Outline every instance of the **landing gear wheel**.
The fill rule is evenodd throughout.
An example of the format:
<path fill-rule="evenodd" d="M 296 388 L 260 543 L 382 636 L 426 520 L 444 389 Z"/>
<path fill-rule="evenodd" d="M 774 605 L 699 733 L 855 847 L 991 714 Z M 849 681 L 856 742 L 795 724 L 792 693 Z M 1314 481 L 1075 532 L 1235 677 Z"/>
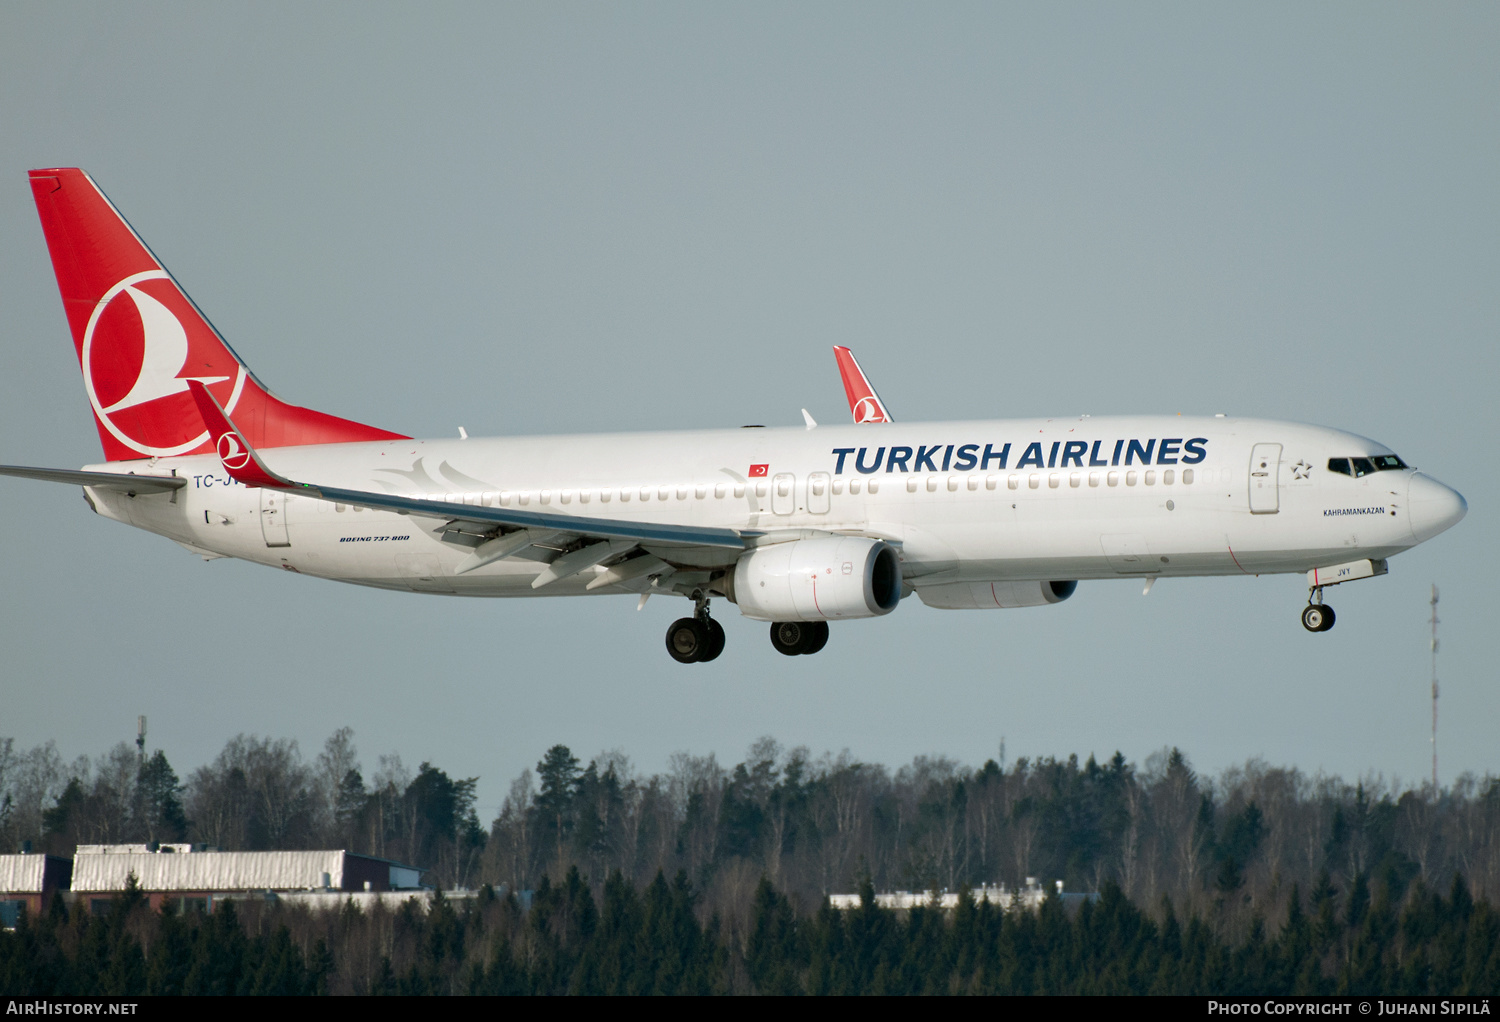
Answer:
<path fill-rule="evenodd" d="M 1304 628 L 1311 632 L 1323 632 L 1332 628 L 1336 619 L 1335 611 L 1330 606 L 1319 604 L 1311 604 L 1303 609 L 1301 618 Z"/>
<path fill-rule="evenodd" d="M 778 622 L 771 625 L 770 634 L 773 647 L 784 655 L 791 656 L 816 653 L 827 644 L 829 630 L 826 622 Z"/>
<path fill-rule="evenodd" d="M 695 618 L 683 618 L 675 621 L 669 627 L 666 634 L 666 646 L 670 655 L 680 663 L 692 663 L 705 659 L 705 653 L 712 648 L 709 630 L 702 622 Z"/>
<path fill-rule="evenodd" d="M 726 637 L 723 627 L 716 621 L 710 618 L 704 621 L 708 636 L 708 646 L 699 658 L 699 662 L 708 662 L 714 660 L 723 652 L 726 641 Z"/>
<path fill-rule="evenodd" d="M 800 655 L 803 651 L 809 634 L 809 627 L 806 623 L 796 622 L 777 622 L 770 625 L 770 636 L 773 647 L 783 655 L 792 656 Z"/>

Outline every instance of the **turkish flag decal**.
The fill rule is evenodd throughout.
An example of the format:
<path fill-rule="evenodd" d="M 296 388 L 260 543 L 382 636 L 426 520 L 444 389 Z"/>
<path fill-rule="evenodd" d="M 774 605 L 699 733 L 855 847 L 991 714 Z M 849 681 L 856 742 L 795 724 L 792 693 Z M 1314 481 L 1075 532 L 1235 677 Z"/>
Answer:
<path fill-rule="evenodd" d="M 768 464 L 755 464 L 750 466 L 748 474 L 749 478 L 765 478 L 768 474 Z"/>

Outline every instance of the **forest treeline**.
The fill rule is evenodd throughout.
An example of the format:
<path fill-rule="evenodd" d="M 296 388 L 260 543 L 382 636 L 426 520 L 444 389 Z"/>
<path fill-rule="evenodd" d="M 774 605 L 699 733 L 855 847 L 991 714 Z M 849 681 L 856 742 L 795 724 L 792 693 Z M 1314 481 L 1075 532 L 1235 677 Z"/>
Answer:
<path fill-rule="evenodd" d="M 65 762 L 51 743 L 25 751 L 0 738 L 0 843 L 70 854 L 77 843 L 193 841 L 231 850 L 345 848 L 424 866 L 427 884 L 527 892 L 575 867 L 598 895 L 612 871 L 640 890 L 658 874 L 687 876 L 707 913 L 744 912 L 762 875 L 805 914 L 815 912 L 825 893 L 852 892 L 865 877 L 879 890 L 957 889 L 985 884 L 1064 881 L 1069 890 L 1101 891 L 1113 882 L 1133 904 L 1155 908 L 1167 895 L 1181 911 L 1219 918 L 1241 936 L 1256 917 L 1280 927 L 1292 886 L 1309 893 L 1323 883 L 1347 897 L 1359 877 L 1388 889 L 1398 904 L 1419 880 L 1428 890 L 1446 890 L 1460 874 L 1479 898 L 1500 901 L 1500 778 L 1463 776 L 1446 788 L 1391 789 L 1375 778 L 1353 783 L 1253 761 L 1212 778 L 1199 776 L 1179 750 L 1164 750 L 1137 767 L 1118 754 L 1106 761 L 1042 758 L 969 768 L 942 757 L 920 757 L 895 771 L 842 754 L 817 757 L 763 738 L 736 765 L 722 767 L 714 756 L 674 755 L 666 771 L 643 776 L 621 752 L 605 753 L 584 762 L 559 744 L 517 778 L 487 831 L 475 810 L 476 778 L 454 777 L 429 762 L 412 771 L 391 754 L 367 774 L 349 729 L 340 729 L 309 760 L 293 741 L 239 735 L 213 760 L 180 779 L 161 750 L 143 760 L 124 742 L 98 758 Z"/>
<path fill-rule="evenodd" d="M 438 894 L 425 914 L 409 902 L 399 909 L 317 911 L 257 899 L 219 902 L 209 916 L 152 912 L 140 891 L 130 888 L 102 917 L 56 900 L 47 914 L 0 935 L 0 989 L 13 996 L 184 994 L 800 994 L 1283 994 L 1492 995 L 1500 986 L 1500 916 L 1488 902 L 1474 900 L 1460 876 L 1443 896 L 1418 881 L 1399 900 L 1384 882 L 1371 887 L 1360 874 L 1343 897 L 1325 882 L 1305 893 L 1294 884 L 1284 897 L 1284 923 L 1269 929 L 1258 916 L 1241 938 L 1228 937 L 1218 916 L 1181 915 L 1167 897 L 1154 916 L 1133 905 L 1111 881 L 1098 901 L 1068 911 L 1055 896 L 1033 911 L 1007 912 L 962 894 L 954 911 L 877 909 L 867 880 L 860 909 L 802 912 L 763 877 L 741 913 L 708 913 L 683 872 L 670 884 L 659 872 L 642 891 L 615 871 L 596 889 L 572 867 L 559 885 L 541 879 L 529 908 L 487 886 L 458 902 Z"/>

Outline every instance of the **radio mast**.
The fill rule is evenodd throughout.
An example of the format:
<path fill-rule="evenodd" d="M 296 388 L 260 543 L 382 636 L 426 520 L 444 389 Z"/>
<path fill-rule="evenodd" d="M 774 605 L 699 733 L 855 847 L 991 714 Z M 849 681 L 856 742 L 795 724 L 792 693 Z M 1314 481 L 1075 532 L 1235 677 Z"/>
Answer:
<path fill-rule="evenodd" d="M 138 733 L 136 741 L 138 752 L 138 768 L 144 766 L 144 754 L 147 725 L 147 719 L 145 715 L 140 715 L 138 718 Z"/>
<path fill-rule="evenodd" d="M 1438 648 L 1437 628 L 1439 620 L 1437 613 L 1439 598 L 1439 590 L 1434 583 L 1431 588 L 1431 596 L 1430 600 L 1431 612 L 1430 622 L 1431 628 L 1430 648 L 1431 652 L 1431 683 L 1432 717 L 1431 743 L 1432 755 L 1432 775 L 1433 797 L 1438 797 L 1438 766 L 1437 743 L 1438 709 L 1439 687 L 1436 667 Z"/>

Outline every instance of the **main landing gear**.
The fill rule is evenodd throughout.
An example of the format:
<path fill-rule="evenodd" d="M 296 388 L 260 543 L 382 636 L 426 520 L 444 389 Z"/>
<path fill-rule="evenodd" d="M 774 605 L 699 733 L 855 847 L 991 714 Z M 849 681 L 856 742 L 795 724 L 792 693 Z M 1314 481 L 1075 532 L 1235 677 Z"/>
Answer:
<path fill-rule="evenodd" d="M 1309 603 L 1302 612 L 1301 619 L 1304 628 L 1311 632 L 1326 632 L 1334 626 L 1336 618 L 1333 608 L 1322 603 L 1322 590 L 1319 586 L 1313 590 L 1309 597 Z"/>
<path fill-rule="evenodd" d="M 693 617 L 679 619 L 670 625 L 666 634 L 666 646 L 669 654 L 680 663 L 708 662 L 717 658 L 725 648 L 726 637 L 722 626 L 709 616 L 709 598 L 695 593 L 695 612 Z"/>
<path fill-rule="evenodd" d="M 827 622 L 778 622 L 771 625 L 770 636 L 773 647 L 782 654 L 790 656 L 818 653 L 826 644 L 829 636 L 829 628 Z"/>

